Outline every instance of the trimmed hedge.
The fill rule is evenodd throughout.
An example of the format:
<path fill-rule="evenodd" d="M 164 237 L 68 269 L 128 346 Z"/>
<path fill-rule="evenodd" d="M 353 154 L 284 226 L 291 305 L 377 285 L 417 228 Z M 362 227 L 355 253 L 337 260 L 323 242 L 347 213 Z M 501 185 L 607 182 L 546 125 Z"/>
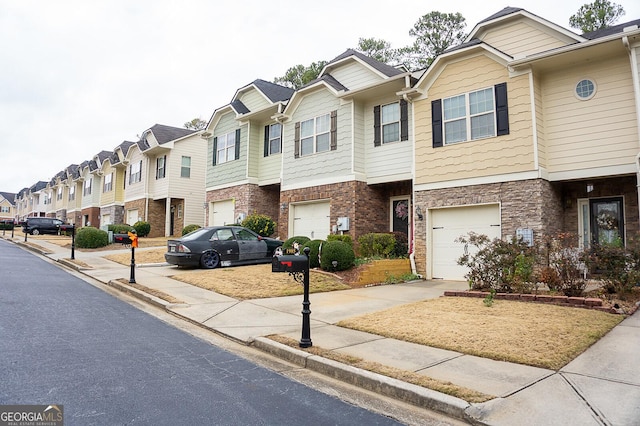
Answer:
<path fill-rule="evenodd" d="M 349 235 L 342 235 L 332 234 L 327 236 L 327 241 L 342 241 L 348 244 L 352 247 L 353 247 L 353 241 L 351 236 Z"/>
<path fill-rule="evenodd" d="M 300 252 L 303 253 L 305 247 L 310 247 L 309 260 L 310 268 L 318 268 L 320 265 L 319 254 L 319 250 L 321 245 L 327 241 L 321 240 L 311 240 L 303 244 L 301 244 L 300 248 Z"/>
<path fill-rule="evenodd" d="M 309 238 L 305 236 L 294 236 L 284 241 L 282 246 L 283 250 L 292 249 L 293 247 L 294 242 L 298 242 L 300 246 L 300 251 L 302 252 L 303 245 L 310 241 L 310 238 Z"/>
<path fill-rule="evenodd" d="M 330 271 L 337 271 L 346 270 L 355 265 L 355 254 L 350 245 L 342 241 L 327 241 L 322 246 L 320 262 L 320 265 L 323 270 Z M 332 261 L 338 261 L 334 268 Z"/>
<path fill-rule="evenodd" d="M 76 231 L 75 239 L 75 243 L 76 247 L 83 248 L 95 248 L 104 247 L 109 244 L 108 234 L 107 232 L 94 227 L 83 227 Z"/>
<path fill-rule="evenodd" d="M 182 233 L 181 235 L 183 236 L 189 233 L 201 228 L 202 227 L 196 224 L 191 224 L 186 226 L 185 226 L 182 231 Z"/>
<path fill-rule="evenodd" d="M 359 244 L 359 252 L 362 257 L 375 257 L 373 256 L 389 257 L 394 255 L 396 251 L 396 239 L 392 233 L 371 233 L 360 236 L 358 240 Z"/>
<path fill-rule="evenodd" d="M 108 231 L 112 231 L 115 234 L 125 234 L 134 229 L 133 227 L 127 224 L 111 224 L 109 225 L 108 226 Z"/>
<path fill-rule="evenodd" d="M 264 237 L 270 237 L 275 231 L 276 223 L 268 216 L 254 213 L 254 214 L 248 216 L 241 222 L 241 226 L 251 230 Z"/>
<path fill-rule="evenodd" d="M 149 223 L 144 221 L 138 221 L 133 226 L 134 229 L 135 228 L 137 236 L 140 237 L 146 237 L 150 232 L 151 227 Z"/>

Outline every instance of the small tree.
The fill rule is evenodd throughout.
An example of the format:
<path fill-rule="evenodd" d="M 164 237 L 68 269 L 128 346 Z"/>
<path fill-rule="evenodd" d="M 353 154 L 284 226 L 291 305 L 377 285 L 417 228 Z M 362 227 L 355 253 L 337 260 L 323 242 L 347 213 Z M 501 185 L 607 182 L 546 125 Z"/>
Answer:
<path fill-rule="evenodd" d="M 580 29 L 584 33 L 595 31 L 601 29 L 607 28 L 615 23 L 625 12 L 622 6 L 607 0 L 596 0 L 592 3 L 581 6 L 577 13 L 569 18 L 569 23 L 572 28 Z"/>
<path fill-rule="evenodd" d="M 265 215 L 254 213 L 254 214 L 247 216 L 241 223 L 242 226 L 251 230 L 262 236 L 267 237 L 271 236 L 275 232 L 275 228 L 276 224 L 270 217 Z"/>
<path fill-rule="evenodd" d="M 206 128 L 207 124 L 207 122 L 198 117 L 191 120 L 183 124 L 186 129 L 195 130 L 200 130 Z"/>

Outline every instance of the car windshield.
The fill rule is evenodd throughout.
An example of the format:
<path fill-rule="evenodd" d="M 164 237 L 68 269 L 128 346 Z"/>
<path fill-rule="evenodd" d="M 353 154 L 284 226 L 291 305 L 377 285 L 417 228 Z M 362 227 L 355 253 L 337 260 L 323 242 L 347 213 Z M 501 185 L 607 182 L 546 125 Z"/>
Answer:
<path fill-rule="evenodd" d="M 188 234 L 187 234 L 180 239 L 183 241 L 190 241 L 204 239 L 209 239 L 210 235 L 213 231 L 214 230 L 204 228 L 200 228 Z"/>

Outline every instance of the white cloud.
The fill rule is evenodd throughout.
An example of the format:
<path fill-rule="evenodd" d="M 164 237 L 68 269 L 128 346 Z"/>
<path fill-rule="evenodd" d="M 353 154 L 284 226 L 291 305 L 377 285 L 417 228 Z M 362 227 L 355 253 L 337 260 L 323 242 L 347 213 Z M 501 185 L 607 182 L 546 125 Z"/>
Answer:
<path fill-rule="evenodd" d="M 420 16 L 435 10 L 445 13 L 460 12 L 466 19 L 468 31 L 479 21 L 506 7 L 506 3 L 490 0 L 479 4 L 468 0 L 451 0 L 437 4 L 416 0 L 398 0 L 391 3 L 376 0 L 304 2 L 294 0 L 215 2 L 204 0 L 187 0 L 180 2 L 169 0 L 98 0 L 20 1 L 0 0 L 0 160 L 0 191 L 16 192 L 41 180 L 48 181 L 59 171 L 73 163 L 80 163 L 102 150 L 111 150 L 124 140 L 135 140 L 136 136 L 156 123 L 179 126 L 195 117 L 209 118 L 215 109 L 228 103 L 237 89 L 258 78 L 269 80 L 282 75 L 291 66 L 331 59 L 357 44 L 359 37 L 373 37 L 388 40 L 395 48 L 411 43 L 408 33 Z M 585 1 L 564 1 L 541 0 L 518 6 L 568 29 L 568 19 Z M 640 18 L 640 6 L 630 0 L 616 2 L 625 6 L 627 13 L 622 21 Z"/>

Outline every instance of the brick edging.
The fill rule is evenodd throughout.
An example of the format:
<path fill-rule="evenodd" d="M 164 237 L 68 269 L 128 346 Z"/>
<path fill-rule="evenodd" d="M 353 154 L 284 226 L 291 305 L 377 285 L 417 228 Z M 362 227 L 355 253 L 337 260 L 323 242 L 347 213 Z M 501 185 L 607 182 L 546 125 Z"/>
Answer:
<path fill-rule="evenodd" d="M 630 312 L 626 313 L 619 309 L 612 307 L 603 306 L 602 300 L 598 298 L 578 297 L 572 297 L 556 295 L 529 294 L 511 293 L 495 293 L 494 300 L 505 300 L 531 302 L 553 304 L 562 306 L 577 307 L 597 310 L 608 313 L 631 315 L 639 308 L 637 303 Z M 445 291 L 443 296 L 484 298 L 490 295 L 490 292 L 478 291 Z"/>

